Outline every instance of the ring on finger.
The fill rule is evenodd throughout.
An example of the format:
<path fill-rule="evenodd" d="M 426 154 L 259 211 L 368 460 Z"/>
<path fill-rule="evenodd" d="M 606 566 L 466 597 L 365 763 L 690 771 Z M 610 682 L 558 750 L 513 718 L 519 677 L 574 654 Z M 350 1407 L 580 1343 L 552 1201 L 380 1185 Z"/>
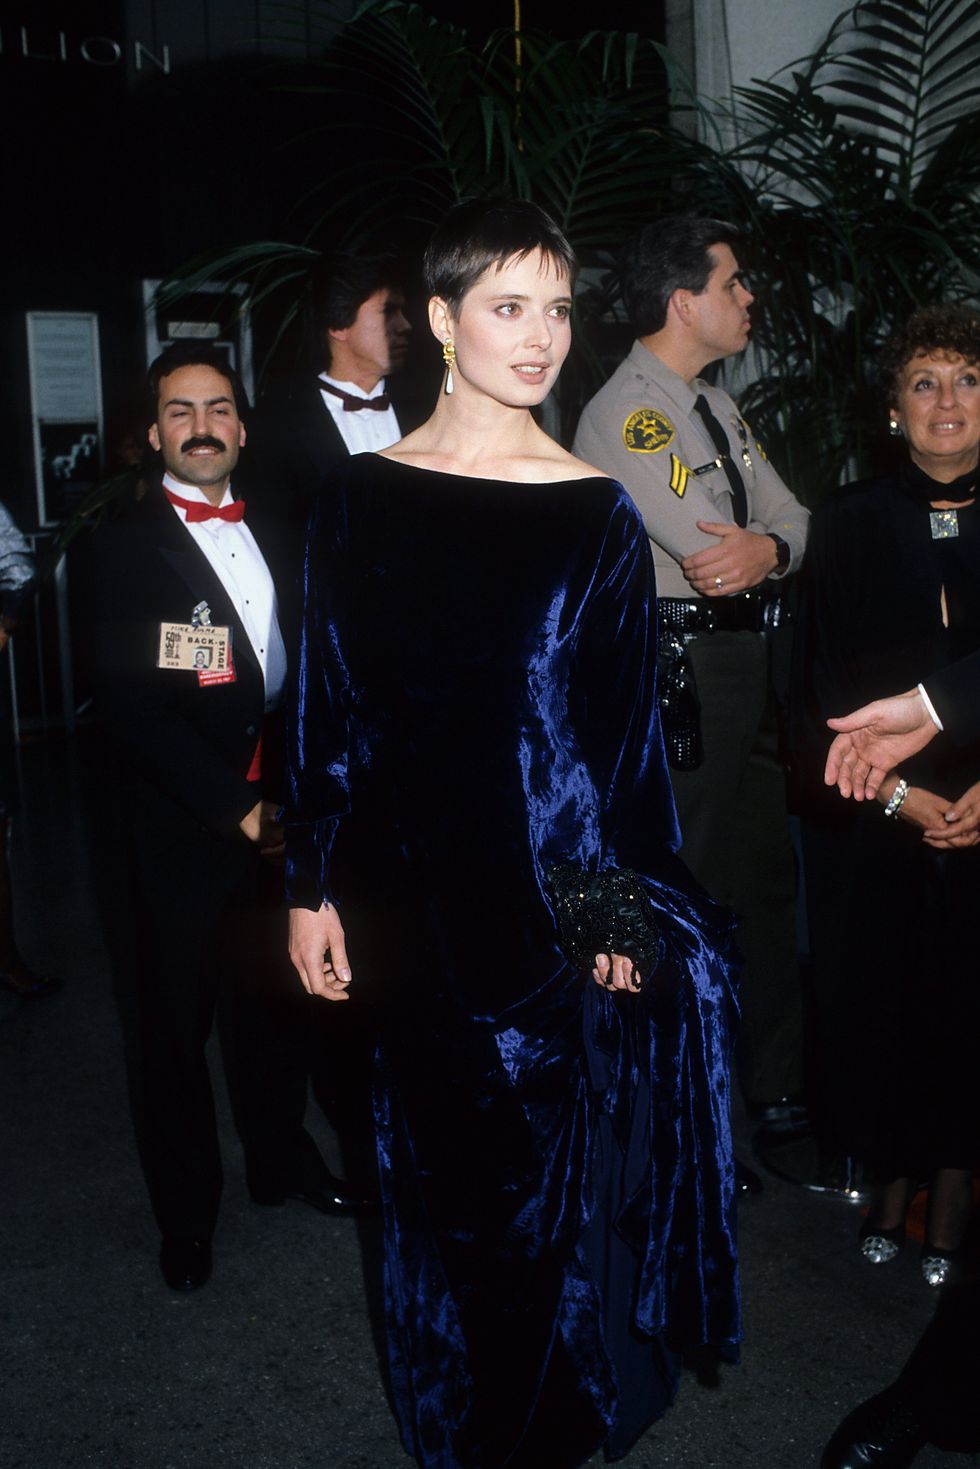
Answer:
<path fill-rule="evenodd" d="M 721 589 L 723 584 L 721 576 L 715 576 L 714 581 L 715 588 L 719 590 Z"/>

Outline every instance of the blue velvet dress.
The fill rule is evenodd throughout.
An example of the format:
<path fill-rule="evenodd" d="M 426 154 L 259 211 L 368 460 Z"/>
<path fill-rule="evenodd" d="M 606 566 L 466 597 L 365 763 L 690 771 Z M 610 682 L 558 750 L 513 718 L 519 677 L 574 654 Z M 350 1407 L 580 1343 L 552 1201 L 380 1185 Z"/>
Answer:
<path fill-rule="evenodd" d="M 306 565 L 306 601 L 292 737 L 292 808 L 288 831 L 290 902 L 301 907 L 336 901 L 347 933 L 356 994 L 374 1005 L 380 1031 L 375 1104 L 385 1229 L 385 1289 L 391 1389 L 405 1447 L 425 1469 L 572 1469 L 602 1445 L 619 1458 L 674 1397 L 679 1354 L 707 1343 L 732 1356 L 739 1333 L 729 1112 L 729 1047 L 735 1019 L 729 917 L 702 893 L 675 854 L 678 835 L 655 703 L 655 588 L 649 545 L 638 512 L 619 484 L 602 477 L 539 485 L 460 478 L 362 454 L 335 470 L 313 515 Z M 591 868 L 631 867 L 643 875 L 666 930 L 665 957 L 639 995 L 601 990 L 562 956 L 544 877 L 561 860 Z"/>

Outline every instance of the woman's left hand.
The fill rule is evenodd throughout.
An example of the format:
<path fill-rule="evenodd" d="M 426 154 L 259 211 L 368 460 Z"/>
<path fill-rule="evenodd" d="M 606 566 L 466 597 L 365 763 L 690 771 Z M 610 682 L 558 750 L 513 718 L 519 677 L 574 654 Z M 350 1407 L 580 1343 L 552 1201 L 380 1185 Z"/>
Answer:
<path fill-rule="evenodd" d="M 953 849 L 970 847 L 980 842 L 980 781 L 970 787 L 956 802 L 949 806 L 945 813 L 943 826 L 926 828 L 922 840 L 937 849 Z"/>
<path fill-rule="evenodd" d="M 611 957 L 607 954 L 596 954 L 596 965 L 592 972 L 592 977 L 597 984 L 608 989 L 624 989 L 634 993 L 640 991 L 642 980 L 640 972 L 634 968 L 633 962 L 629 957 L 613 953 Z"/>

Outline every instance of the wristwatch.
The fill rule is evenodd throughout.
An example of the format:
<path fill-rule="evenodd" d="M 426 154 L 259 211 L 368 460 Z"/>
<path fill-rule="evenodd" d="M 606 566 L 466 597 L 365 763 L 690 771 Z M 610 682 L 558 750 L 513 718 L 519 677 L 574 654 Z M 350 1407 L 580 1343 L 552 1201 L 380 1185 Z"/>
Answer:
<path fill-rule="evenodd" d="M 790 547 L 777 533 L 766 533 L 776 546 L 777 558 L 776 573 L 783 574 L 787 570 L 790 560 Z"/>

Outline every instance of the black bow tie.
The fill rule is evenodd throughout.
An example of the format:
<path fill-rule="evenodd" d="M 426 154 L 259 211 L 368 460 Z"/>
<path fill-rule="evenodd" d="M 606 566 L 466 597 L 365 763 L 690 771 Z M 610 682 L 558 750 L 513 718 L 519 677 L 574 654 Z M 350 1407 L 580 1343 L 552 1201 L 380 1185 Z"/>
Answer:
<path fill-rule="evenodd" d="M 384 411 L 388 409 L 390 402 L 388 395 L 384 393 L 369 399 L 350 394 L 343 390 L 318 378 L 318 383 L 321 389 L 330 393 L 342 400 L 345 412 L 356 412 L 365 409 L 377 411 Z"/>

